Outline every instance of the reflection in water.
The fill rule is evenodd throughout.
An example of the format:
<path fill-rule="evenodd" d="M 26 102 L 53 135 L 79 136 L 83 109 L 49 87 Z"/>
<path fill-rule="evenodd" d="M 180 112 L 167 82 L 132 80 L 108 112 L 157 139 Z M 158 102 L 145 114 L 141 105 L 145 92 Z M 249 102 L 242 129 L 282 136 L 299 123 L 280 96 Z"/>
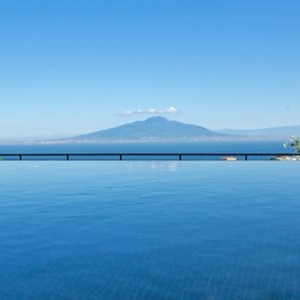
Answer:
<path fill-rule="evenodd" d="M 179 161 L 125 161 L 127 162 L 122 162 L 120 163 L 124 163 L 125 168 L 127 169 L 134 170 L 132 169 L 143 170 L 166 170 L 171 172 L 175 172 L 177 170 Z"/>

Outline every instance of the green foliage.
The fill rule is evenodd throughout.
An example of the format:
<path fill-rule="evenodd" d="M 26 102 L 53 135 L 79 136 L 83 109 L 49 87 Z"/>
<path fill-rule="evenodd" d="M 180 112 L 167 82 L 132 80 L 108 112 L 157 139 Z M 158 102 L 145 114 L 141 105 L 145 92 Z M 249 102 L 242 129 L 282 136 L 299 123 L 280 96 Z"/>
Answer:
<path fill-rule="evenodd" d="M 299 155 L 300 155 L 300 140 L 297 136 L 293 135 L 292 135 L 289 140 L 289 142 L 286 142 L 284 145 L 284 147 L 292 147 L 295 153 Z"/>

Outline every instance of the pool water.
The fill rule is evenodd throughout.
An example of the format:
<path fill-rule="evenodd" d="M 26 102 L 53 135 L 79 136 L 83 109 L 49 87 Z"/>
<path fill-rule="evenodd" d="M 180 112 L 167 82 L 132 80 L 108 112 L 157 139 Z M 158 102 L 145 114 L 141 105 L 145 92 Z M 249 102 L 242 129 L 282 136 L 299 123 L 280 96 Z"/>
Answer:
<path fill-rule="evenodd" d="M 300 299 L 300 191 L 299 178 L 300 162 L 222 162 L 129 161 L 87 162 L 2 162 L 0 169 L 0 299 L 231 299 Z"/>

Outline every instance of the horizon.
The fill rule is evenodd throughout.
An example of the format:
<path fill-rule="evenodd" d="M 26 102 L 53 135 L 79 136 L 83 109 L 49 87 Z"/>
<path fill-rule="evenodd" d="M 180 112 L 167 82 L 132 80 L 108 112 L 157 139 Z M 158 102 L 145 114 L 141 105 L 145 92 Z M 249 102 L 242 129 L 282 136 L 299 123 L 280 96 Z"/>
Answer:
<path fill-rule="evenodd" d="M 299 125 L 300 95 L 299 77 L 300 61 L 298 30 L 300 23 L 300 2 L 295 0 L 284 2 L 279 0 L 242 2 L 238 0 L 218 1 L 189 0 L 184 2 L 177 0 L 153 1 L 125 0 L 95 1 L 71 0 L 45 0 L 41 2 L 36 0 L 3 0 L 0 4 L 0 32 L 2 43 L 0 50 L 1 80 L 0 140 L 55 136 L 70 136 L 108 129 L 157 115 L 188 124 L 198 125 L 214 131 L 225 129 L 250 130 Z"/>

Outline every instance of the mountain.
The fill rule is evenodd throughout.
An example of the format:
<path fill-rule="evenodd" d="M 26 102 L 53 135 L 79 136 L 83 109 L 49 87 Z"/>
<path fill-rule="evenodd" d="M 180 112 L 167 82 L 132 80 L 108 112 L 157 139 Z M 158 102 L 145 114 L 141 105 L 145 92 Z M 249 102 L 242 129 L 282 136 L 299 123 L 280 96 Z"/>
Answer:
<path fill-rule="evenodd" d="M 138 121 L 109 129 L 94 132 L 73 137 L 56 138 L 49 139 L 49 137 L 25 139 L 14 139 L 0 140 L 0 145 L 9 144 L 51 144 L 84 143 L 119 143 L 142 142 L 179 142 L 177 143 L 186 142 L 217 141 L 279 141 L 283 142 L 288 140 L 291 135 L 300 135 L 300 126 L 285 126 L 260 129 L 238 130 L 240 129 L 225 129 L 213 131 L 201 126 L 189 124 L 167 119 L 160 116 L 151 117 L 143 121 Z"/>
<path fill-rule="evenodd" d="M 223 134 L 236 135 L 255 137 L 264 137 L 268 139 L 273 139 L 282 140 L 288 139 L 290 135 L 295 135 L 299 136 L 300 134 L 300 126 L 283 126 L 279 127 L 275 127 L 259 129 L 251 129 L 245 130 L 233 129 L 229 129 L 217 130 L 216 132 Z"/>
<path fill-rule="evenodd" d="M 218 131 L 213 131 L 201 126 L 189 124 L 167 119 L 160 116 L 151 117 L 143 121 L 138 121 L 125 124 L 121 126 L 68 138 L 58 139 L 54 140 L 42 141 L 43 144 L 52 143 L 63 143 L 120 143 L 143 142 L 189 142 L 212 141 L 286 141 L 290 135 L 295 134 L 297 135 L 300 131 L 300 126 L 291 126 L 271 128 L 252 130 L 238 130 L 226 129 Z"/>
<path fill-rule="evenodd" d="M 75 143 L 90 143 L 113 142 L 176 142 L 215 140 L 225 140 L 234 138 L 232 136 L 215 132 L 203 127 L 195 125 L 181 123 L 181 122 L 170 120 L 160 116 L 151 117 L 143 121 L 138 121 L 109 129 L 82 135 L 61 140 L 62 142 Z"/>

